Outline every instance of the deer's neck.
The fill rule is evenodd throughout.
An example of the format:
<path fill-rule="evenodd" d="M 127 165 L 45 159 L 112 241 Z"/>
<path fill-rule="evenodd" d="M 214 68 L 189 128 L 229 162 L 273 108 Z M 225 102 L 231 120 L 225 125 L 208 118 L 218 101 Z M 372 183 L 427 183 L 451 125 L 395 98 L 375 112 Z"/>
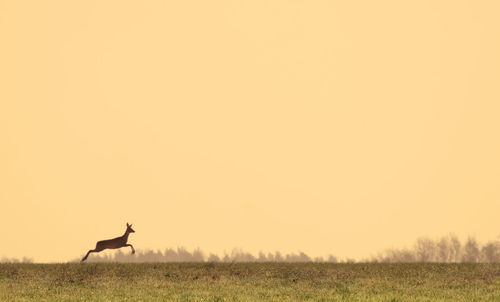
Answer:
<path fill-rule="evenodd" d="M 122 236 L 125 240 L 126 242 L 128 240 L 129 232 L 126 231 L 124 235 Z"/>

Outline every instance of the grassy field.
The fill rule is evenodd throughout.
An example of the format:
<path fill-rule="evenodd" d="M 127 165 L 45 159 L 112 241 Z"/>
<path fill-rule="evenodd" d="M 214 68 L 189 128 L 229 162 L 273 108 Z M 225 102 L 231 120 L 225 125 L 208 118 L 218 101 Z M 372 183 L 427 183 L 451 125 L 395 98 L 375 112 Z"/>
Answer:
<path fill-rule="evenodd" d="M 500 301 L 500 265 L 494 264 L 336 264 L 304 263 L 297 264 L 273 263 L 194 263 L 140 264 L 108 264 L 0 264 L 0 301 L 7 301 L 469 301 Z"/>

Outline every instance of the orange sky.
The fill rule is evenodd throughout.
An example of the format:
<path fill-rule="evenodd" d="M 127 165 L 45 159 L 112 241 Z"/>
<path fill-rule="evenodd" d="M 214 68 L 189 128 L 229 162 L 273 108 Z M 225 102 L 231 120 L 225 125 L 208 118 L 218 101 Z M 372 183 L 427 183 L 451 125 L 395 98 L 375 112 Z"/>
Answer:
<path fill-rule="evenodd" d="M 129 237 L 136 249 L 182 247 L 220 253 L 237 247 L 255 253 L 261 251 L 305 252 L 312 256 L 366 257 L 388 247 L 410 246 L 419 235 L 440 236 L 453 231 L 462 238 L 472 233 L 480 240 L 495 240 L 500 232 L 500 55 L 500 1 L 90 1 L 0 1 L 0 257 L 34 257 L 36 261 L 65 261 L 80 257 L 98 241 L 123 234 L 127 220 L 137 232 Z"/>

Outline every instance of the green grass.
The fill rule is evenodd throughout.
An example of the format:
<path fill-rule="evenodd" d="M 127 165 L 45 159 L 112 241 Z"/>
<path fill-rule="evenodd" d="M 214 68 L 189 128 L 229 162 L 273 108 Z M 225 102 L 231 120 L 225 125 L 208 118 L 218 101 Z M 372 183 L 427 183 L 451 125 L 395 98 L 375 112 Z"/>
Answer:
<path fill-rule="evenodd" d="M 0 301 L 7 301 L 468 301 L 500 301 L 500 265 L 496 264 L 330 264 L 308 263 L 293 264 L 277 263 L 243 263 L 231 264 L 225 263 L 111 264 L 0 264 Z"/>

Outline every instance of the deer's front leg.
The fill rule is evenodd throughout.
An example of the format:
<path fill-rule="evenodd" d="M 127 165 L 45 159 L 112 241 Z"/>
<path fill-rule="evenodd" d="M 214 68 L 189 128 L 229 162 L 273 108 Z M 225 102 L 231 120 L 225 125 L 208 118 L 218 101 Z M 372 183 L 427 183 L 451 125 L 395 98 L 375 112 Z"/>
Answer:
<path fill-rule="evenodd" d="M 135 250 L 133 246 L 130 244 L 126 244 L 126 246 L 130 246 L 132 250 L 132 254 L 135 254 Z"/>

